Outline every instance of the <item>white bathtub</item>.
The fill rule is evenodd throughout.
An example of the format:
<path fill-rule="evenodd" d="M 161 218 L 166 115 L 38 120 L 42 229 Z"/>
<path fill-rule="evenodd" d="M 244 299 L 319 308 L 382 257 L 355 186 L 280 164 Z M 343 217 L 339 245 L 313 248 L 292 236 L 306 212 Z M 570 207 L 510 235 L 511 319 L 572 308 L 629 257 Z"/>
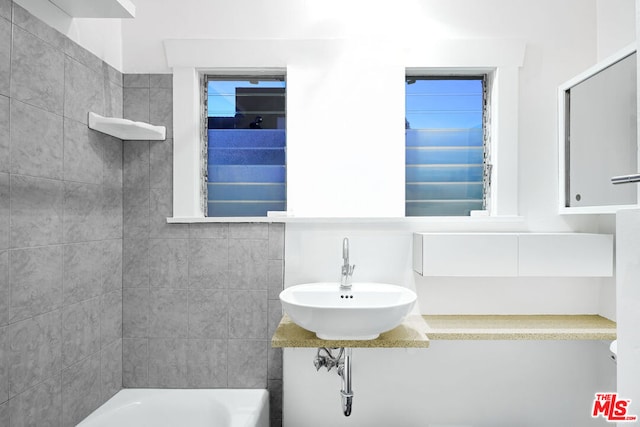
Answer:
<path fill-rule="evenodd" d="M 76 427 L 269 427 L 269 406 L 268 391 L 260 389 L 123 389 L 86 418 Z"/>

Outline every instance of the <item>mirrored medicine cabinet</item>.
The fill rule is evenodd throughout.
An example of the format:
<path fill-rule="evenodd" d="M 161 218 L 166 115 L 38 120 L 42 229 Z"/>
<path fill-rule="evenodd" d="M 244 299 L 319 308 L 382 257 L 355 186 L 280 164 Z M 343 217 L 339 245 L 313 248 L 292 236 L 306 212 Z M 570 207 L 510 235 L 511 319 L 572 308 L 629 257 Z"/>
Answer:
<path fill-rule="evenodd" d="M 568 214 L 591 213 L 613 213 L 623 207 L 637 206 L 638 201 L 638 185 L 613 185 L 611 177 L 638 174 L 637 141 L 637 69 L 636 48 L 634 43 L 560 86 L 558 95 L 559 105 L 559 195 L 560 213 Z"/>

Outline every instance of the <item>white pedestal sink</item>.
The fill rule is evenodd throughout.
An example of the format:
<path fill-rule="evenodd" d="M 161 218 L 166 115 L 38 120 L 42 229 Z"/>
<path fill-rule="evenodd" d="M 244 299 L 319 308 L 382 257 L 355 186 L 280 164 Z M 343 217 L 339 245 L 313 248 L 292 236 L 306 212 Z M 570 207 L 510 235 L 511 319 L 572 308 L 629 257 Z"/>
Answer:
<path fill-rule="evenodd" d="M 368 282 L 354 282 L 350 290 L 342 290 L 338 282 L 321 282 L 297 285 L 287 288 L 279 294 L 284 310 L 294 322 L 303 328 L 315 332 L 318 338 L 329 340 L 369 340 L 377 338 L 380 333 L 388 331 L 398 326 L 411 311 L 416 301 L 416 294 L 411 290 L 397 285 Z"/>

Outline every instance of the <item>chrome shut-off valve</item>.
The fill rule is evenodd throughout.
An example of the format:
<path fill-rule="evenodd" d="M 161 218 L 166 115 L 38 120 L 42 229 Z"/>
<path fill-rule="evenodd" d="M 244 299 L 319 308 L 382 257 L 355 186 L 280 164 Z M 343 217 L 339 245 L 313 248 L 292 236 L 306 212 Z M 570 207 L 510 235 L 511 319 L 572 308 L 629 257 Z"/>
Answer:
<path fill-rule="evenodd" d="M 342 362 L 342 356 L 345 349 L 341 348 L 339 353 L 336 357 L 332 354 L 332 350 L 325 347 L 321 347 L 323 348 L 318 348 L 316 356 L 313 361 L 313 363 L 317 371 L 324 367 L 329 371 L 335 367 L 339 367 Z M 322 352 L 326 353 L 323 355 L 320 353 Z"/>

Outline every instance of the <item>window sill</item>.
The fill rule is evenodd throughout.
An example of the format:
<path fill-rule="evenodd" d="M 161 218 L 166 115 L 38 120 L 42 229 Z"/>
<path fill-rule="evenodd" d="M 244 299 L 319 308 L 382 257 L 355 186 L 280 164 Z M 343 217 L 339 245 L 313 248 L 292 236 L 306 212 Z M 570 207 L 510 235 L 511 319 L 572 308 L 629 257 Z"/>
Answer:
<path fill-rule="evenodd" d="M 518 225 L 525 225 L 524 217 L 520 216 L 492 216 L 470 217 L 463 217 L 171 217 L 167 218 L 167 223 L 304 223 L 331 224 L 369 223 L 398 224 L 493 224 Z"/>

